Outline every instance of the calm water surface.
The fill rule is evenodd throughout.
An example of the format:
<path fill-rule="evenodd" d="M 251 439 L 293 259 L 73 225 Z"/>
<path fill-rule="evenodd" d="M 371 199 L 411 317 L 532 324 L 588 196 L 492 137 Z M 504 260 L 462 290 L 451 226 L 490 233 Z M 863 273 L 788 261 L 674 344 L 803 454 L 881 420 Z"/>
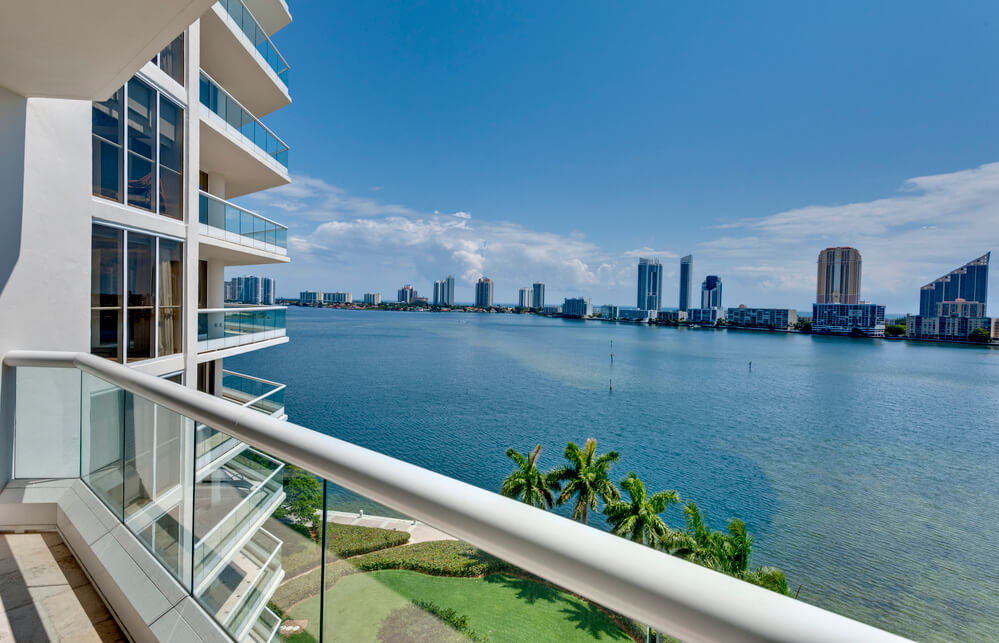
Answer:
<path fill-rule="evenodd" d="M 566 442 L 597 438 L 599 451 L 619 450 L 616 478 L 635 471 L 652 491 L 671 488 L 702 505 L 713 527 L 722 528 L 730 516 L 743 518 L 756 538 L 752 564 L 781 566 L 803 600 L 923 641 L 999 639 L 999 351 L 968 347 L 747 332 L 654 328 L 509 315 L 366 312 L 291 308 L 288 313 L 289 344 L 227 360 L 226 368 L 286 383 L 289 420 L 495 491 L 512 466 L 503 453 L 510 445 L 524 452 L 541 442 L 543 469 L 559 465 Z M 608 392 L 610 341 L 614 341 L 613 393 Z M 682 525 L 682 513 L 674 508 L 666 515 L 670 525 Z"/>

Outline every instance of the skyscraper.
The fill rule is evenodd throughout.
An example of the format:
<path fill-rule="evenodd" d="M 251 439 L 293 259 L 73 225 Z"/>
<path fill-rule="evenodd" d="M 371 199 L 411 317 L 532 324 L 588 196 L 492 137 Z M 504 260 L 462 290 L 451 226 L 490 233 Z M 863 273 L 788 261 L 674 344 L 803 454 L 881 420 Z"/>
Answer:
<path fill-rule="evenodd" d="M 720 277 L 713 275 L 708 275 L 702 284 L 701 301 L 701 309 L 722 308 L 722 283 Z"/>
<path fill-rule="evenodd" d="M 860 302 L 861 284 L 861 271 L 862 263 L 859 251 L 851 247 L 831 247 L 820 251 L 818 258 L 816 304 L 856 304 Z"/>
<path fill-rule="evenodd" d="M 686 311 L 690 309 L 690 299 L 692 288 L 692 262 L 693 264 L 692 255 L 688 255 L 681 258 L 680 267 L 679 310 Z"/>
<path fill-rule="evenodd" d="M 920 290 L 920 316 L 929 317 L 950 314 L 945 310 L 941 313 L 941 307 L 954 308 L 943 305 L 961 299 L 967 303 L 981 303 L 980 315 L 968 315 L 984 317 L 987 298 L 988 274 L 990 252 L 970 262 L 923 286 Z"/>
<path fill-rule="evenodd" d="M 518 307 L 528 309 L 533 307 L 533 288 L 520 288 L 519 294 Z"/>
<path fill-rule="evenodd" d="M 399 303 L 410 304 L 414 302 L 417 297 L 417 292 L 411 285 L 407 284 L 397 291 L 397 302 Z"/>
<path fill-rule="evenodd" d="M 658 311 L 661 304 L 662 282 L 662 266 L 657 259 L 640 258 L 638 266 L 638 278 L 637 307 L 642 310 L 649 310 Z"/>
<path fill-rule="evenodd" d="M 442 280 L 434 282 L 433 300 L 433 304 L 439 306 L 454 306 L 454 278 L 450 275 Z"/>
<path fill-rule="evenodd" d="M 532 304 L 535 309 L 540 310 L 544 309 L 545 291 L 545 284 L 542 282 L 535 282 L 533 285 L 533 289 Z"/>
<path fill-rule="evenodd" d="M 493 282 L 489 279 L 485 277 L 481 277 L 476 283 L 475 292 L 475 307 L 487 308 L 493 306 Z"/>

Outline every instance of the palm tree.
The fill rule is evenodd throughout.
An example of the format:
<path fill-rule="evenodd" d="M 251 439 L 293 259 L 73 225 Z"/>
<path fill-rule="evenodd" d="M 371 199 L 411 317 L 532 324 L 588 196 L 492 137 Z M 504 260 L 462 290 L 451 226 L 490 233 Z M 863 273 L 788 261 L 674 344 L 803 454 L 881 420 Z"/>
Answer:
<path fill-rule="evenodd" d="M 612 526 L 614 534 L 654 547 L 675 542 L 674 532 L 659 515 L 671 504 L 679 502 L 679 497 L 675 490 L 663 491 L 648 497 L 645 487 L 635 473 L 631 472 L 621 483 L 621 487 L 629 493 L 631 501 L 609 501 L 604 512 Z"/>
<path fill-rule="evenodd" d="M 558 490 L 557 483 L 553 485 L 548 475 L 544 474 L 537 468 L 536 463 L 542 447 L 539 443 L 526 457 L 511 447 L 506 451 L 506 455 L 517 464 L 517 468 L 512 471 L 503 482 L 501 489 L 501 494 L 512 498 L 516 498 L 527 504 L 543 509 L 548 509 L 553 505 L 554 499 L 552 492 Z"/>
<path fill-rule="evenodd" d="M 565 451 L 565 457 L 570 463 L 551 472 L 548 477 L 552 483 L 564 483 L 556 503 L 560 505 L 566 504 L 574 495 L 576 499 L 573 507 L 572 518 L 586 525 L 589 509 L 597 510 L 598 501 L 611 502 L 620 499 L 620 493 L 609 477 L 610 466 L 620 458 L 616 451 L 610 451 L 599 456 L 595 456 L 596 439 L 588 438 L 582 450 L 570 440 Z"/>

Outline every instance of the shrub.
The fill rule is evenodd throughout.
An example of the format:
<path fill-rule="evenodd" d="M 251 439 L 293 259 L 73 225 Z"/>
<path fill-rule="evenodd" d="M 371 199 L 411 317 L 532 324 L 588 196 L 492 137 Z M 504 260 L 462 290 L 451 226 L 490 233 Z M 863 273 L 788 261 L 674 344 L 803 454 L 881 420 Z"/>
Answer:
<path fill-rule="evenodd" d="M 519 571 L 515 567 L 476 548 L 460 541 L 428 541 L 373 553 L 349 561 L 362 571 L 372 571 L 386 569 L 405 569 L 433 575 L 469 577 L 482 576 L 489 573 L 508 571 Z"/>
<path fill-rule="evenodd" d="M 407 544 L 411 535 L 407 532 L 378 528 L 332 523 L 327 523 L 327 549 L 343 559 L 349 557 Z"/>

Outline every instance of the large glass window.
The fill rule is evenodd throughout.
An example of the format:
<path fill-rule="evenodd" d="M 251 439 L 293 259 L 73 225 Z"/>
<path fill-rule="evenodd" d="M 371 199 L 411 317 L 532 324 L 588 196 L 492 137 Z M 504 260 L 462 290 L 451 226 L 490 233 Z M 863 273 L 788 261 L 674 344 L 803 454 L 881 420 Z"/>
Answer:
<path fill-rule="evenodd" d="M 184 34 L 182 33 L 153 58 L 151 61 L 178 83 L 184 86 Z"/>
<path fill-rule="evenodd" d="M 154 87 L 137 77 L 133 78 L 108 100 L 93 103 L 92 116 L 93 142 L 92 165 L 92 194 L 177 219 L 183 219 L 183 161 L 184 117 L 183 108 L 159 93 Z"/>
<path fill-rule="evenodd" d="M 92 190 L 95 195 L 121 202 L 123 198 L 122 157 L 123 128 L 122 109 L 124 90 L 122 87 L 106 101 L 92 103 Z"/>
<path fill-rule="evenodd" d="M 91 353 L 116 361 L 137 361 L 182 352 L 183 243 L 176 240 L 94 224 L 92 241 L 92 304 Z"/>
<path fill-rule="evenodd" d="M 123 248 L 123 231 L 102 226 L 94 226 L 92 238 L 92 294 L 91 353 L 117 361 L 122 360 L 122 343 L 121 339 L 123 306 L 122 293 L 123 268 L 122 264 Z"/>

